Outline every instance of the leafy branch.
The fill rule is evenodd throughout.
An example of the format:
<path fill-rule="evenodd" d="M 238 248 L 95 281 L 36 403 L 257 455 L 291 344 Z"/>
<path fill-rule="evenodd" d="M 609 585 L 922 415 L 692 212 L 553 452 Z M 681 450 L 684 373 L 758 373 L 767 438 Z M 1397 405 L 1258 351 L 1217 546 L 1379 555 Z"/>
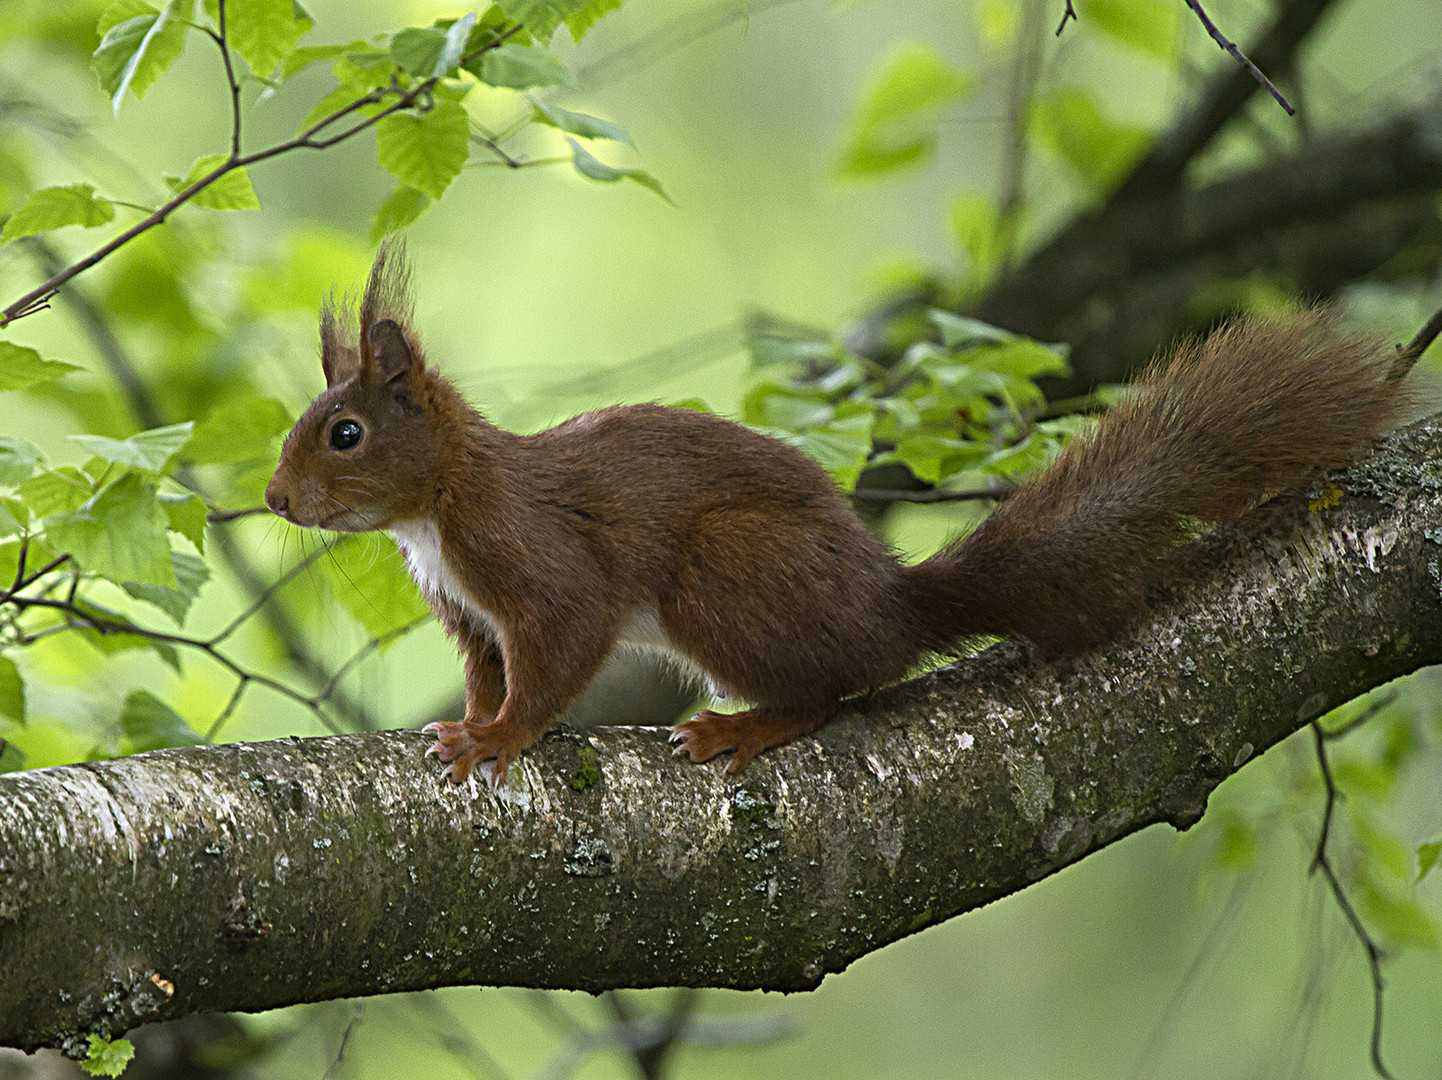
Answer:
<path fill-rule="evenodd" d="M 16 645 L 28 645 L 58 632 L 88 630 L 103 635 L 125 635 L 168 646 L 179 646 L 205 654 L 237 678 L 233 692 L 200 741 L 211 742 L 236 709 L 246 689 L 253 684 L 262 686 L 308 709 L 331 733 L 340 734 L 345 730 L 324 710 L 345 676 L 363 660 L 425 621 L 420 616 L 369 639 L 339 666 L 320 690 L 309 694 L 243 665 L 220 647 L 289 582 L 310 568 L 321 556 L 330 553 L 329 545 L 317 549 L 282 575 L 264 593 L 217 632 L 206 638 L 148 628 L 105 611 L 77 596 L 81 573 L 76 569 L 68 576 L 69 586 L 63 599 L 54 597 L 60 571 L 73 568 L 74 560 L 69 553 L 59 554 L 33 572 L 27 565 L 30 548 L 29 536 L 20 543 L 17 569 L 11 585 L 0 593 L 0 609 L 10 607 L 18 617 L 32 610 L 55 612 L 65 621 L 28 632 L 12 617 Z"/>
<path fill-rule="evenodd" d="M 0 311 L 0 328 L 45 308 L 64 283 L 97 264 L 134 239 L 164 222 L 171 214 L 228 175 L 256 163 L 300 149 L 323 150 L 347 140 L 392 115 L 414 106 L 423 114 L 434 105 L 429 96 L 445 74 L 432 75 L 406 89 L 395 75 L 389 85 L 370 90 L 317 120 L 296 137 L 248 154 L 241 153 L 240 85 L 234 71 L 226 33 L 225 0 L 218 0 L 218 30 L 205 30 L 221 50 L 232 103 L 231 152 L 208 171 L 180 189 L 156 210 L 90 254 L 67 266 Z M 498 48 L 522 29 L 517 22 L 458 59 L 459 67 L 474 62 L 486 53 Z M 368 117 L 340 131 L 322 137 L 321 133 L 365 108 L 381 104 L 394 95 L 396 100 Z"/>

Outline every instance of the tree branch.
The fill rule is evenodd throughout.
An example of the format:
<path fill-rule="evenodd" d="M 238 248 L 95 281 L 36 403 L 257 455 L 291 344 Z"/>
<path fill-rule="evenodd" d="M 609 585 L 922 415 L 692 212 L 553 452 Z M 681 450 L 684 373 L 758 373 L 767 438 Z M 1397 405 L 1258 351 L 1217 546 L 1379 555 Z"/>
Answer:
<path fill-rule="evenodd" d="M 554 732 L 513 767 L 509 787 L 441 787 L 417 731 L 182 749 L 0 777 L 0 1043 L 83 1050 L 84 1037 L 202 1010 L 258 1010 L 311 999 L 477 983 L 586 989 L 664 985 L 806 989 L 884 944 L 1015 891 L 1150 823 L 1194 824 L 1212 788 L 1251 757 L 1346 700 L 1441 657 L 1442 416 L 1402 431 L 1380 453 L 1332 479 L 1348 493 L 1336 509 L 1309 512 L 1305 498 L 1279 503 L 1204 541 L 1188 591 L 1160 611 L 1152 626 L 1105 654 L 1050 668 L 1009 643 L 854 704 L 822 732 L 762 757 L 739 777 L 673 760 L 661 731 L 633 728 Z"/>
<path fill-rule="evenodd" d="M 1376 270 L 1410 245 L 1435 263 L 1439 231 L 1435 192 L 1442 183 L 1442 116 L 1434 102 L 1365 131 L 1318 138 L 1296 153 L 1199 188 L 1165 187 L 1114 200 L 1097 213 L 1080 217 L 995 286 L 973 311 L 980 319 L 1045 340 L 1069 341 L 1074 378 L 1049 382 L 1054 395 L 1081 392 L 1100 382 L 1119 381 L 1130 367 L 1145 361 L 1187 324 L 1185 314 L 1201 290 L 1263 271 L 1278 275 L 1303 294 L 1317 298 Z"/>

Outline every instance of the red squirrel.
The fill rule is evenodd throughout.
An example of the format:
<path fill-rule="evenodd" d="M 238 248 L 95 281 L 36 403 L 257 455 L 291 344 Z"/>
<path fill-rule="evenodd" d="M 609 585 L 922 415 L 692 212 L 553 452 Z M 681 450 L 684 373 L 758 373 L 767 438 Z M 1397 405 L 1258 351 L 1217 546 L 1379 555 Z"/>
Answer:
<path fill-rule="evenodd" d="M 1079 653 L 1141 620 L 1145 594 L 1161 582 L 1196 523 L 1233 520 L 1263 496 L 1299 489 L 1318 469 L 1345 465 L 1403 410 L 1404 353 L 1342 328 L 1320 311 L 1234 323 L 1180 349 L 971 533 L 917 565 L 904 565 L 868 531 L 822 467 L 791 446 L 719 417 L 651 404 L 601 408 L 530 436 L 491 425 L 426 359 L 412 324 L 408 266 L 400 244 L 387 241 L 378 253 L 360 304 L 358 328 L 332 301 L 320 313 L 321 363 L 327 387 L 288 433 L 266 505 L 293 524 L 344 532 L 389 530 L 419 587 L 465 657 L 466 711 L 461 720 L 428 725 L 447 776 L 459 784 L 479 761 L 493 759 L 495 784 L 581 692 L 620 643 L 664 649 L 747 709 L 726 714 L 706 710 L 674 728 L 672 738 L 698 763 L 730 749 L 729 772 L 825 723 L 845 698 L 901 679 L 928 655 L 950 654 L 983 637 L 1021 635 L 1052 657 Z"/>

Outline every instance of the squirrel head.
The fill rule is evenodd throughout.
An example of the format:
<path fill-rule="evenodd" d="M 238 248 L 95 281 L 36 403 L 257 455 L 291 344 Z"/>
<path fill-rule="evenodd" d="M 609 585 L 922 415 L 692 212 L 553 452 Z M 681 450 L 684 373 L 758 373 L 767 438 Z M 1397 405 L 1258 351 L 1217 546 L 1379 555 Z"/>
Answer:
<path fill-rule="evenodd" d="M 417 338 L 411 329 L 410 273 L 401 242 L 386 241 L 379 250 L 362 299 L 358 327 L 352 322 L 348 305 L 327 301 L 321 312 L 321 363 L 328 387 L 303 414 L 285 440 L 278 467 L 264 494 L 267 507 L 294 524 L 345 532 L 384 528 L 396 521 L 427 516 L 446 425 L 438 414 L 437 389 L 440 379 L 426 369 Z"/>

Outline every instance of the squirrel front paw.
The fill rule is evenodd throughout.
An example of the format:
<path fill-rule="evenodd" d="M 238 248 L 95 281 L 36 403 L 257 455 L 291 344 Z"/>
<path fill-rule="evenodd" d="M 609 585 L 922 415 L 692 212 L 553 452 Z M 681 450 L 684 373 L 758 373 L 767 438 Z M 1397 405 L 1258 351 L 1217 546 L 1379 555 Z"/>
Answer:
<path fill-rule="evenodd" d="M 436 742 L 426 751 L 427 755 L 434 754 L 446 767 L 442 777 L 457 785 L 465 781 L 476 763 L 490 759 L 496 760 L 491 777 L 492 786 L 500 787 L 504 783 L 510 765 L 528 743 L 511 736 L 497 723 L 475 724 L 462 720 L 451 722 L 436 722 L 426 725 L 421 731 L 437 735 Z"/>

